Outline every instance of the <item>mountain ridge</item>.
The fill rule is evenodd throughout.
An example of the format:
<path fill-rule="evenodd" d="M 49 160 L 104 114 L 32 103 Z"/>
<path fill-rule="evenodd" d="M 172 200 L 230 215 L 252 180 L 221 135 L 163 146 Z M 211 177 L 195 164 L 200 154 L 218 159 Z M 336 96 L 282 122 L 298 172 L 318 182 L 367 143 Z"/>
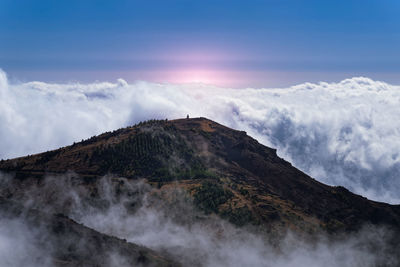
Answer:
<path fill-rule="evenodd" d="M 154 187 L 161 188 L 173 182 L 188 191 L 199 208 L 207 213 L 215 213 L 238 225 L 252 224 L 259 225 L 274 225 L 278 222 L 298 230 L 321 228 L 330 231 L 359 229 L 364 223 L 377 224 L 385 224 L 395 227 L 400 226 L 400 206 L 372 201 L 355 194 L 340 186 L 329 186 L 319 182 L 297 169 L 276 154 L 276 150 L 262 145 L 242 131 L 234 130 L 205 118 L 171 120 L 152 120 L 112 132 L 108 132 L 56 150 L 0 162 L 0 170 L 15 174 L 16 179 L 25 179 L 52 174 L 58 174 L 73 171 L 85 179 L 93 179 L 110 173 L 131 179 L 144 179 Z"/>

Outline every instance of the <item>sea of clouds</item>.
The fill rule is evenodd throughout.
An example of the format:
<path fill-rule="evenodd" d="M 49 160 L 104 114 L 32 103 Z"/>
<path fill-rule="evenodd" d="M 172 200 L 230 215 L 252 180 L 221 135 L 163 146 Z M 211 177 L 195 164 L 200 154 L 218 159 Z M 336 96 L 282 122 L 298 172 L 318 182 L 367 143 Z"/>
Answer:
<path fill-rule="evenodd" d="M 192 117 L 203 116 L 236 129 L 244 130 L 263 144 L 277 148 L 279 155 L 318 180 L 333 185 L 342 185 L 355 192 L 375 200 L 400 204 L 400 119 L 400 87 L 362 77 L 347 79 L 337 83 L 306 83 L 286 88 L 230 89 L 200 84 L 160 84 L 141 81 L 129 84 L 121 79 L 115 82 L 97 82 L 88 84 L 76 83 L 53 84 L 44 82 L 10 83 L 5 72 L 0 71 L 0 158 L 10 158 L 57 148 L 103 132 L 130 125 L 152 118 L 165 119 L 183 118 L 188 114 Z"/>

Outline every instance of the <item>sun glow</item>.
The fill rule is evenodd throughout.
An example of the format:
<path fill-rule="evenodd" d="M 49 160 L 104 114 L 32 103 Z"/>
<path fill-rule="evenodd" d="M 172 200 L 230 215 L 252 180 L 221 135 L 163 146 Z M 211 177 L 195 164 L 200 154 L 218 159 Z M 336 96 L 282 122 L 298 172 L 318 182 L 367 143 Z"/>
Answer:
<path fill-rule="evenodd" d="M 211 69 L 175 69 L 138 72 L 118 72 L 118 77 L 127 77 L 128 81 L 146 81 L 160 83 L 183 84 L 197 84 L 212 85 L 217 87 L 232 88 L 263 87 L 270 82 L 274 82 L 276 78 L 281 78 L 281 73 L 260 72 L 254 71 L 251 72 L 228 70 Z M 251 83 L 248 81 L 254 81 Z"/>
<path fill-rule="evenodd" d="M 180 75 L 182 77 L 179 77 L 180 82 L 187 83 L 202 83 L 209 84 L 217 81 L 218 79 L 215 74 L 213 75 L 210 73 L 203 71 L 193 71 L 191 72 L 185 72 Z"/>
<path fill-rule="evenodd" d="M 209 70 L 184 70 L 180 71 L 179 70 L 175 71 L 170 71 L 165 77 L 166 82 L 179 83 L 198 83 L 214 85 L 223 86 L 227 86 L 232 80 L 229 74 L 225 72 L 216 70 L 215 71 Z"/>

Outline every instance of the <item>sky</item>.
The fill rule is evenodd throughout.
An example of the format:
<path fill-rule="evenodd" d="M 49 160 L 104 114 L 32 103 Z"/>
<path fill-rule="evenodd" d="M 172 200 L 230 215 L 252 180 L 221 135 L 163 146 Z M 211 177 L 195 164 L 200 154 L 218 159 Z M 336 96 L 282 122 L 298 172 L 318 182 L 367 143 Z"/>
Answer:
<path fill-rule="evenodd" d="M 62 0 L 57 1 L 43 0 L 0 0 L 0 68 L 7 72 L 9 80 L 58 82 L 112 80 L 123 78 L 129 82 L 140 80 L 165 83 L 204 83 L 227 87 L 282 87 L 305 82 L 336 81 L 357 76 L 363 76 L 396 84 L 400 82 L 400 15 L 400 0 L 366 0 L 306 1 L 289 0 L 271 1 L 201 0 L 142 1 Z"/>

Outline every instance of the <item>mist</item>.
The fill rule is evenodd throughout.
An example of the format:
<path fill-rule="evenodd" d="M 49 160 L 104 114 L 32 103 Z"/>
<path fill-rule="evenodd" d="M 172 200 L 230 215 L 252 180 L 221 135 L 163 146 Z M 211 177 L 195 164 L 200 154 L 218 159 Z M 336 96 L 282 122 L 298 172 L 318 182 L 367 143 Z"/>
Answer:
<path fill-rule="evenodd" d="M 359 231 L 344 235 L 339 234 L 334 236 L 321 233 L 311 236 L 303 235 L 290 231 L 268 234 L 260 228 L 249 225 L 240 229 L 215 215 L 206 215 L 195 208 L 190 197 L 186 192 L 171 184 L 158 189 L 152 187 L 143 180 L 131 180 L 110 175 L 85 183 L 77 174 L 69 173 L 64 175 L 48 176 L 44 180 L 28 179 L 21 183 L 9 176 L 1 175 L 1 195 L 10 195 L 27 209 L 38 209 L 47 213 L 61 212 L 78 222 L 97 231 L 148 247 L 172 258 L 186 266 L 269 266 L 273 267 L 292 266 L 396 266 L 397 262 L 387 243 L 391 235 L 391 231 L 382 227 L 379 228 L 367 225 Z M 0 228 L 0 262 L 8 261 L 8 266 L 20 266 L 19 261 L 24 260 L 17 255 L 42 255 L 38 259 L 47 259 L 46 251 L 37 251 L 30 238 L 36 231 L 42 231 L 40 236 L 47 236 L 43 229 L 28 229 L 24 226 L 24 218 L 14 218 L 14 225 L 1 219 Z M 124 257 L 110 253 L 110 266 L 123 266 Z M 19 234 L 11 238 L 12 242 L 7 241 L 16 226 Z M 8 251 L 12 248 L 18 248 L 12 250 L 16 257 L 8 258 Z M 2 231 L 7 227 L 11 231 Z"/>
<path fill-rule="evenodd" d="M 38 229 L 31 229 L 25 224 L 23 219 L 19 218 L 10 219 L 0 218 L 0 266 L 4 266 L 17 267 L 21 266 L 40 267 L 51 267 L 50 253 L 43 249 L 38 248 L 35 244 L 37 243 L 37 239 L 43 237 L 43 232 Z"/>

